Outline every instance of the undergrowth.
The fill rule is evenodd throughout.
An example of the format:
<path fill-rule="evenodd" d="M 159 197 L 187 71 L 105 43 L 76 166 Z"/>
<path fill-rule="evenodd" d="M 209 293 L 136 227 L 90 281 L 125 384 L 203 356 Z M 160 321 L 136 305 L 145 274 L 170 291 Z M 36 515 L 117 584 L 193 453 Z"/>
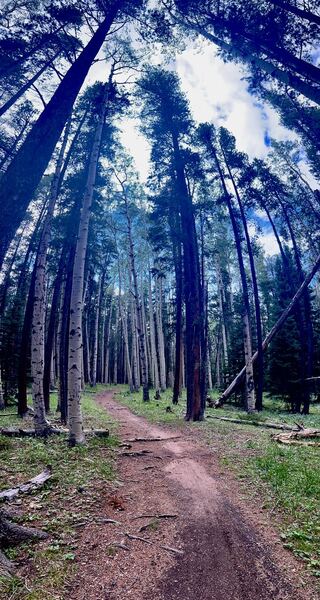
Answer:
<path fill-rule="evenodd" d="M 45 440 L 29 438 L 8 438 L 0 435 L 0 470 L 1 474 L 0 489 L 10 488 L 38 474 L 45 466 L 50 465 L 52 469 L 52 477 L 42 488 L 30 495 L 20 497 L 4 506 L 13 514 L 16 521 L 29 526 L 35 526 L 49 533 L 49 541 L 25 544 L 6 550 L 7 556 L 16 563 L 18 576 L 12 578 L 0 577 L 0 598 L 15 600 L 61 600 L 63 596 L 63 589 L 76 570 L 77 556 L 77 538 L 80 531 L 79 523 L 84 523 L 96 514 L 101 491 L 114 477 L 114 449 L 117 444 L 114 424 L 104 409 L 94 402 L 94 394 L 91 390 L 84 394 L 82 403 L 86 428 L 111 428 L 111 435 L 107 438 L 88 437 L 86 445 L 68 449 L 66 436 L 52 436 Z M 22 425 L 16 417 L 10 416 L 1 419 L 3 426 Z M 51 422 L 57 421 L 57 415 L 52 413 Z M 52 405 L 55 406 L 56 398 L 52 394 Z M 23 426 L 32 426 L 27 422 Z M 12 412 L 12 407 L 5 412 Z"/>

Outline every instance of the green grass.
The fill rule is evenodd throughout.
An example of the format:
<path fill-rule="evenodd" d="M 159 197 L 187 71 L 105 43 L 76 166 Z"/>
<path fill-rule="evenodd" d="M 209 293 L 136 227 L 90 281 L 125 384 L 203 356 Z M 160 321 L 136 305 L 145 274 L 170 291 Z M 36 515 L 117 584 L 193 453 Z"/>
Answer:
<path fill-rule="evenodd" d="M 161 394 L 161 400 L 154 400 L 154 390 L 150 389 L 150 402 L 144 402 L 142 399 L 142 392 L 130 393 L 126 388 L 122 388 L 115 394 L 122 404 L 124 404 L 130 408 L 133 413 L 143 416 L 152 422 L 163 424 L 173 424 L 177 426 L 183 424 L 183 417 L 185 413 L 185 393 L 179 404 L 175 406 L 172 405 L 172 390 L 167 390 Z M 173 412 L 167 412 L 165 408 L 169 407 Z"/>
<path fill-rule="evenodd" d="M 43 487 L 33 494 L 19 497 L 18 510 L 15 502 L 16 520 L 20 523 L 40 528 L 51 534 L 48 542 L 24 544 L 7 550 L 7 556 L 21 564 L 29 564 L 29 576 L 26 582 L 17 577 L 12 578 L 0 577 L 0 597 L 15 600 L 38 600 L 61 599 L 64 586 L 76 570 L 77 558 L 77 523 L 85 521 L 96 513 L 102 487 L 115 478 L 114 465 L 114 449 L 118 442 L 115 435 L 116 427 L 104 409 L 96 404 L 92 390 L 86 392 L 83 397 L 83 407 L 85 428 L 109 428 L 112 434 L 107 438 L 88 437 L 86 445 L 68 449 L 66 436 L 53 436 L 45 440 L 29 438 L 8 438 L 0 435 L 0 471 L 2 475 L 0 485 L 0 489 L 7 489 L 36 475 L 47 465 L 51 464 L 53 476 Z M 15 417 L 7 417 L 1 418 L 2 426 L 17 425 L 21 426 L 21 421 Z M 52 406 L 55 406 L 56 398 L 52 394 Z M 57 420 L 57 415 L 51 414 L 51 421 Z M 32 425 L 28 421 L 24 427 Z M 12 413 L 12 408 L 5 411 Z"/>
<path fill-rule="evenodd" d="M 269 511 L 275 525 L 279 527 L 279 532 L 284 545 L 305 562 L 308 567 L 315 576 L 320 576 L 320 449 L 315 447 L 281 446 L 271 440 L 272 430 L 256 428 L 246 424 L 246 420 L 253 420 L 292 424 L 296 422 L 303 423 L 305 427 L 313 427 L 320 428 L 320 405 L 311 405 L 311 414 L 307 416 L 293 415 L 287 412 L 283 402 L 266 396 L 264 400 L 264 412 L 248 415 L 242 410 L 226 404 L 221 410 L 207 409 L 207 415 L 232 417 L 244 421 L 240 425 L 214 419 L 208 419 L 201 423 L 184 423 L 185 399 L 183 398 L 177 407 L 172 407 L 173 413 L 166 413 L 166 406 L 171 404 L 172 392 L 168 389 L 157 402 L 153 399 L 154 393 L 150 391 L 151 402 L 147 403 L 142 402 L 142 394 L 130 394 L 122 390 L 118 396 L 121 403 L 125 404 L 135 413 L 143 416 L 152 422 L 183 427 L 196 427 L 208 444 L 216 449 L 214 454 L 220 457 L 221 465 L 227 470 L 232 470 L 238 478 L 245 481 L 244 492 Z M 214 397 L 218 396 L 217 392 L 211 391 L 209 396 Z"/>

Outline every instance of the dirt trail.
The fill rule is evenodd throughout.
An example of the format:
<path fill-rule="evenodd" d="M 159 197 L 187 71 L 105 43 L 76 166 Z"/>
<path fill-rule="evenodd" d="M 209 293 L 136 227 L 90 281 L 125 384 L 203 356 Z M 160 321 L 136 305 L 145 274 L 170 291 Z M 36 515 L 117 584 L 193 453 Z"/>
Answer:
<path fill-rule="evenodd" d="M 93 525 L 83 532 L 81 542 L 80 574 L 67 597 L 76 600 L 93 599 L 124 600 L 235 600 L 315 600 L 317 596 L 304 585 L 299 564 L 279 543 L 278 535 L 270 527 L 262 511 L 249 505 L 249 501 L 242 498 L 239 485 L 218 466 L 213 450 L 198 442 L 188 431 L 156 426 L 133 414 L 114 400 L 110 391 L 99 395 L 98 400 L 120 424 L 120 434 L 123 441 L 139 438 L 161 438 L 161 441 L 130 442 L 131 448 L 121 447 L 118 464 L 121 481 L 116 492 L 101 505 L 101 515 L 120 521 L 120 525 Z M 176 518 L 156 518 L 160 514 L 177 514 Z M 125 532 L 142 538 L 146 541 L 128 537 Z M 125 508 L 115 515 L 117 508 Z M 110 543 L 113 547 L 114 555 L 110 550 Z"/>

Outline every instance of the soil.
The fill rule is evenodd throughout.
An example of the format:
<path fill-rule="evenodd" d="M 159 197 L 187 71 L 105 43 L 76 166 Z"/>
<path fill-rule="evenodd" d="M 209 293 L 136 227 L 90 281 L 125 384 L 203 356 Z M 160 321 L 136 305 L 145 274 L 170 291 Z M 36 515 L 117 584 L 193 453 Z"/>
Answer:
<path fill-rule="evenodd" d="M 98 395 L 97 400 L 119 424 L 119 432 L 122 442 L 117 459 L 119 479 L 101 503 L 101 524 L 93 523 L 85 528 L 80 537 L 77 554 L 78 563 L 76 580 L 69 586 L 65 599 L 82 600 L 211 600 L 314 600 L 318 597 L 306 579 L 302 566 L 281 544 L 278 533 L 271 526 L 266 512 L 244 495 L 237 481 L 219 465 L 215 450 L 196 438 L 197 432 L 183 426 L 179 430 L 152 425 L 115 401 L 110 391 Z M 109 523 L 105 519 L 113 519 L 119 523 Z M 137 441 L 136 438 L 146 438 L 150 441 Z"/>

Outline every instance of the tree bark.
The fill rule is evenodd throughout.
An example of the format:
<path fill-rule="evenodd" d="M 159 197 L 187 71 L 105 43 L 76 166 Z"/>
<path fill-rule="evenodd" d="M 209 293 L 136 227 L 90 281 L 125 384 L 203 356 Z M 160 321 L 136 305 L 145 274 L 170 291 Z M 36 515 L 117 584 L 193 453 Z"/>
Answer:
<path fill-rule="evenodd" d="M 72 286 L 70 304 L 69 353 L 68 358 L 68 410 L 69 442 L 71 446 L 84 443 L 84 438 L 81 407 L 81 358 L 83 346 L 82 335 L 82 326 L 84 279 L 84 275 L 91 207 L 92 203 L 102 136 L 106 113 L 108 96 L 111 83 L 111 78 L 105 85 L 99 116 L 96 127 L 90 158 L 86 185 L 80 219 L 78 236 L 76 244 L 72 281 Z"/>
<path fill-rule="evenodd" d="M 162 286 L 161 275 L 160 275 L 156 284 L 156 316 L 158 340 L 158 348 L 160 371 L 160 384 L 161 392 L 164 392 L 166 389 L 166 365 L 165 360 L 164 337 L 163 331 L 162 310 Z"/>
<path fill-rule="evenodd" d="M 160 386 L 159 371 L 157 354 L 156 349 L 155 326 L 153 307 L 152 288 L 151 276 L 151 272 L 149 268 L 148 283 L 149 305 L 149 322 L 150 330 L 151 352 L 151 362 L 152 378 L 156 397 L 158 397 L 160 393 Z"/>
<path fill-rule="evenodd" d="M 205 359 L 203 344 L 204 315 L 203 310 L 203 292 L 201 288 L 201 280 L 199 254 L 192 201 L 186 184 L 183 161 L 178 139 L 173 122 L 170 131 L 172 139 L 174 166 L 176 178 L 175 184 L 181 218 L 181 227 L 183 250 L 184 286 L 186 313 L 186 367 L 187 389 L 187 409 L 185 419 L 195 421 L 203 419 L 205 408 L 205 400 L 203 396 L 202 375 L 203 377 L 202 363 Z"/>
<path fill-rule="evenodd" d="M 224 175 L 221 168 L 217 154 L 212 142 L 208 142 L 208 147 L 215 162 L 222 186 L 229 213 L 234 235 L 237 253 L 241 281 L 243 300 L 243 328 L 244 350 L 246 369 L 245 367 L 246 383 L 245 391 L 246 399 L 246 407 L 248 413 L 253 412 L 255 408 L 254 379 L 253 373 L 252 350 L 250 316 L 250 308 L 248 288 L 241 244 L 241 240 L 238 225 L 232 204 L 231 198 L 226 186 Z"/>
<path fill-rule="evenodd" d="M 65 131 L 51 186 L 47 212 L 42 232 L 37 255 L 35 269 L 35 285 L 33 303 L 32 325 L 31 330 L 31 361 L 32 393 L 34 413 L 34 425 L 38 435 L 46 435 L 48 427 L 48 423 L 45 416 L 45 407 L 43 389 L 44 367 L 45 327 L 46 299 L 46 273 L 47 253 L 50 241 L 51 225 L 59 190 L 60 175 L 71 124 L 70 119 L 65 129 Z"/>
<path fill-rule="evenodd" d="M 142 307 L 139 295 L 135 257 L 133 237 L 132 232 L 131 217 L 130 217 L 128 201 L 126 190 L 124 185 L 121 181 L 121 184 L 125 206 L 125 210 L 127 225 L 127 234 L 129 246 L 129 256 L 133 287 L 133 292 L 136 310 L 136 322 L 139 345 L 139 349 L 141 364 L 141 380 L 143 391 L 143 401 L 149 401 L 149 392 L 148 375 L 145 342 L 145 336 L 142 317 Z"/>
<path fill-rule="evenodd" d="M 114 0 L 111 5 L 108 14 L 100 25 L 87 45 L 70 68 L 44 110 L 34 125 L 0 181 L 0 196 L 2 208 L 2 218 L 0 224 L 0 268 L 9 245 L 18 227 L 33 196 L 51 157 L 53 151 L 67 120 L 71 114 L 72 108 L 93 61 L 100 49 L 113 22 L 120 8 L 124 4 L 124 0 Z"/>
<path fill-rule="evenodd" d="M 227 169 L 237 200 L 240 212 L 247 248 L 249 260 L 253 291 L 255 308 L 257 341 L 258 357 L 258 377 L 256 399 L 255 408 L 259 411 L 261 411 L 263 406 L 263 394 L 264 372 L 264 367 L 262 345 L 263 338 L 262 331 L 261 314 L 259 294 L 254 257 L 247 224 L 247 221 L 243 205 L 235 180 L 224 150 L 223 146 L 221 145 L 222 152 Z"/>

